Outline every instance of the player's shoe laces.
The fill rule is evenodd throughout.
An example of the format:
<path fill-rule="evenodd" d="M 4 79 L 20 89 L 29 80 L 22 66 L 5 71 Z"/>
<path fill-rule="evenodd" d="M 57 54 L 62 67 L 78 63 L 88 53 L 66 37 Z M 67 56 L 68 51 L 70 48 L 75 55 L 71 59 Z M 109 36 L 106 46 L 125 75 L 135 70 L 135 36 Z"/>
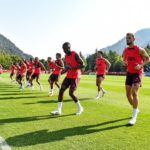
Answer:
<path fill-rule="evenodd" d="M 53 115 L 61 115 L 61 111 L 58 110 L 56 110 L 50 113 Z"/>
<path fill-rule="evenodd" d="M 76 113 L 76 115 L 80 115 L 84 110 L 83 107 L 78 108 L 78 111 Z"/>

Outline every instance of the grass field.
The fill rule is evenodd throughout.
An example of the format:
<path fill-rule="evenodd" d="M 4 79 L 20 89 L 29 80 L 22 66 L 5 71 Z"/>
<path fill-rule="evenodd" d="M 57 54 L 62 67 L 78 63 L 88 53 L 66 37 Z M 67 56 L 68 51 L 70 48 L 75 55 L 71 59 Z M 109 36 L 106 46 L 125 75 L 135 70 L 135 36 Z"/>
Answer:
<path fill-rule="evenodd" d="M 82 76 L 82 78 L 78 89 L 76 93 L 80 99 L 84 109 L 84 113 L 79 116 L 75 116 L 76 106 L 68 95 L 68 91 L 65 92 L 63 107 L 63 114 L 57 117 L 49 115 L 50 112 L 56 109 L 57 105 L 57 99 L 58 91 L 56 88 L 54 97 L 48 97 L 49 86 L 47 82 L 48 76 L 44 74 L 41 78 L 41 81 L 44 87 L 44 91 L 40 92 L 36 82 L 35 91 L 32 91 L 26 87 L 24 91 L 19 91 L 17 84 L 11 84 L 7 74 L 3 74 L 0 83 L 0 134 L 7 142 L 13 150 L 150 150 L 150 89 L 150 78 L 145 77 L 143 81 L 143 86 L 140 92 L 140 102 L 139 106 L 140 110 L 136 125 L 132 126 L 126 126 L 131 116 L 131 108 L 129 105 L 125 96 L 124 82 L 125 78 L 124 76 L 107 76 L 105 81 L 104 86 L 107 91 L 105 97 L 99 100 L 95 100 L 96 93 L 95 80 L 95 76 Z M 61 82 L 64 77 L 62 77 L 60 82 Z"/>

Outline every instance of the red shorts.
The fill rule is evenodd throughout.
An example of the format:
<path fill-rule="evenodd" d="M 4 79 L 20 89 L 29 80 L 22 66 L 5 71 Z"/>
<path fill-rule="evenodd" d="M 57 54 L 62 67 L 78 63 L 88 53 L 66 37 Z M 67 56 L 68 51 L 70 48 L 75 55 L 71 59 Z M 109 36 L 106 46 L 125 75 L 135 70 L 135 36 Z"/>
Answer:
<path fill-rule="evenodd" d="M 12 72 L 11 71 L 10 76 L 12 76 L 16 73 L 14 72 Z"/>
<path fill-rule="evenodd" d="M 27 71 L 26 76 L 29 77 L 32 73 L 32 72 Z"/>
<path fill-rule="evenodd" d="M 100 77 L 105 78 L 105 75 L 103 74 L 97 74 L 97 76 L 95 77 L 99 78 Z"/>
<path fill-rule="evenodd" d="M 126 80 L 125 84 L 128 85 L 132 86 L 133 84 L 137 84 L 137 83 L 141 84 L 142 73 L 131 73 L 127 72 L 126 79 Z"/>
<path fill-rule="evenodd" d="M 19 74 L 15 77 L 19 80 L 22 80 L 24 78 L 24 74 Z"/>
<path fill-rule="evenodd" d="M 59 74 L 51 74 L 49 78 L 50 81 L 55 82 L 53 81 L 58 81 L 59 77 Z"/>
<path fill-rule="evenodd" d="M 40 76 L 40 74 L 38 74 L 34 73 L 31 78 L 33 79 L 41 77 Z"/>
<path fill-rule="evenodd" d="M 81 79 L 77 78 L 68 78 L 66 77 L 63 82 L 62 85 L 63 86 L 67 88 L 70 88 L 72 90 L 76 90 L 79 83 L 79 80 Z"/>

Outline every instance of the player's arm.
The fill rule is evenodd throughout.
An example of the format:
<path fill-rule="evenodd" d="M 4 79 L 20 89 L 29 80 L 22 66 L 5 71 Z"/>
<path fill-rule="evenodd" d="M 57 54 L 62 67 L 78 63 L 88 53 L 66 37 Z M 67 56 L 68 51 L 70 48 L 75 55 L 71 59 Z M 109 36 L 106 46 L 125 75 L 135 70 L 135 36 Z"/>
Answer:
<path fill-rule="evenodd" d="M 45 70 L 45 74 L 47 71 L 44 65 L 42 65 L 44 64 L 40 62 L 41 67 Z"/>
<path fill-rule="evenodd" d="M 141 64 L 137 64 L 135 67 L 135 69 L 139 70 L 145 66 L 143 65 L 146 65 L 150 60 L 149 56 L 145 50 L 144 48 L 140 48 L 139 53 L 141 56 L 143 60 L 143 63 Z"/>
<path fill-rule="evenodd" d="M 76 53 L 75 58 L 79 65 L 74 67 L 69 68 L 71 69 L 81 69 L 85 67 L 85 65 L 83 61 L 79 55 L 77 54 Z"/>
<path fill-rule="evenodd" d="M 62 67 L 63 71 L 62 69 L 61 74 L 63 74 L 67 72 L 68 68 L 68 66 L 64 66 L 63 60 L 62 63 L 63 69 Z"/>
<path fill-rule="evenodd" d="M 81 69 L 85 67 L 85 65 L 83 61 L 79 55 L 77 54 L 76 53 L 75 58 L 79 65 L 77 66 L 72 67 L 68 65 L 66 65 L 64 71 L 63 69 L 62 74 L 66 72 L 68 71 L 66 70 L 75 69 Z"/>
<path fill-rule="evenodd" d="M 23 64 L 25 68 L 24 72 L 26 72 L 27 71 L 27 67 L 25 63 L 23 63 Z"/>
<path fill-rule="evenodd" d="M 85 67 L 85 65 L 83 61 L 79 55 L 77 54 L 76 53 L 75 58 L 79 65 L 74 67 L 72 67 L 68 65 L 65 66 L 65 69 L 60 73 L 63 74 L 66 72 L 68 71 L 66 70 L 75 69 L 81 69 Z"/>
<path fill-rule="evenodd" d="M 50 74 L 53 70 L 53 68 L 49 66 L 49 72 Z"/>
<path fill-rule="evenodd" d="M 145 65 L 149 62 L 150 62 L 150 58 L 148 54 L 145 50 L 144 48 L 140 48 L 140 55 L 142 56 L 143 60 L 143 65 L 142 63 L 143 67 Z"/>
<path fill-rule="evenodd" d="M 61 69 L 64 69 L 64 64 L 62 60 L 60 60 L 60 64 L 57 64 L 55 61 L 55 65 Z"/>
<path fill-rule="evenodd" d="M 111 66 L 111 63 L 106 59 L 105 58 L 106 66 L 106 72 L 108 72 Z"/>
<path fill-rule="evenodd" d="M 54 69 L 49 68 L 48 73 L 51 73 L 53 70 Z"/>
<path fill-rule="evenodd" d="M 123 61 L 123 65 L 126 66 L 127 66 L 127 62 L 125 58 L 125 49 L 122 54 Z"/>
<path fill-rule="evenodd" d="M 32 66 L 32 72 L 29 77 L 31 80 L 32 75 L 34 74 L 35 68 L 36 67 Z"/>
<path fill-rule="evenodd" d="M 49 67 L 48 72 L 49 73 L 51 73 L 53 70 L 53 63 L 50 64 L 47 60 L 47 62 Z"/>

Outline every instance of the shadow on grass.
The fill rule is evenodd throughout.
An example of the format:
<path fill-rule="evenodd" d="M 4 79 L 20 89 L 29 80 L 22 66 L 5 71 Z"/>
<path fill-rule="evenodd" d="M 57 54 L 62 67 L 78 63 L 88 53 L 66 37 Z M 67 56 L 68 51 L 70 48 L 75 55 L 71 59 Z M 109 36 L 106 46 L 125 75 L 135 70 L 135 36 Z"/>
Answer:
<path fill-rule="evenodd" d="M 38 104 L 40 103 L 41 104 L 56 103 L 59 101 L 57 100 L 48 100 L 46 101 L 40 101 L 33 103 L 22 103 L 25 105 Z M 93 98 L 81 98 L 80 101 L 91 100 Z M 64 99 L 63 103 L 64 102 L 67 103 L 65 102 L 70 102 L 74 100 L 71 99 Z"/>
<path fill-rule="evenodd" d="M 11 123 L 18 123 L 23 122 L 36 121 L 48 119 L 51 119 L 58 118 L 71 116 L 76 114 L 75 113 L 73 114 L 74 113 L 70 114 L 57 116 L 50 115 L 36 116 L 27 117 L 21 118 L 12 118 L 4 119 L 0 119 L 0 124 Z"/>
<path fill-rule="evenodd" d="M 33 94 L 32 92 L 22 92 L 24 93 L 20 92 L 14 92 L 16 93 L 12 92 L 11 93 L 9 92 L 7 93 L 0 93 L 0 97 L 2 95 L 3 96 L 7 95 L 5 96 L 10 95 L 11 95 L 11 96 L 15 94 L 16 95 L 25 95 L 28 94 L 26 95 Z M 36 94 L 37 94 L 37 93 L 36 92 Z"/>
<path fill-rule="evenodd" d="M 75 127 L 63 129 L 55 131 L 52 131 L 50 132 L 47 130 L 46 129 L 37 131 L 36 132 L 32 132 L 23 134 L 8 138 L 6 140 L 9 145 L 18 147 L 29 146 L 40 144 L 48 143 L 53 142 L 58 142 L 61 140 L 65 140 L 65 138 L 73 136 L 82 135 L 92 134 L 92 133 L 108 131 L 111 130 L 123 127 L 127 127 L 127 125 L 126 124 L 120 125 L 113 125 L 113 123 L 117 123 L 117 122 L 125 120 L 130 118 L 122 118 L 124 119 L 119 119 L 111 121 L 103 122 L 98 124 L 82 126 Z M 103 126 L 111 124 L 110 125 L 109 127 L 103 127 Z M 96 129 L 93 129 L 94 128 Z"/>
<path fill-rule="evenodd" d="M 5 97 L 4 95 L 4 97 L 0 97 L 0 100 L 11 100 L 24 99 L 38 98 L 43 98 L 48 97 L 44 95 L 40 95 L 38 96 L 9 96 Z M 22 93 L 22 95 L 23 95 L 23 94 Z"/>
<path fill-rule="evenodd" d="M 6 92 L 4 93 L 9 92 L 19 92 L 19 88 L 18 90 L 16 89 L 11 90 L 11 88 L 9 89 L 1 89 L 0 87 L 0 91 L 4 92 L 2 93 Z"/>
<path fill-rule="evenodd" d="M 7 85 L 9 86 L 3 85 L 2 86 L 1 84 L 0 89 L 4 89 L 13 88 L 15 87 L 13 86 L 9 85 L 11 86 Z"/>

